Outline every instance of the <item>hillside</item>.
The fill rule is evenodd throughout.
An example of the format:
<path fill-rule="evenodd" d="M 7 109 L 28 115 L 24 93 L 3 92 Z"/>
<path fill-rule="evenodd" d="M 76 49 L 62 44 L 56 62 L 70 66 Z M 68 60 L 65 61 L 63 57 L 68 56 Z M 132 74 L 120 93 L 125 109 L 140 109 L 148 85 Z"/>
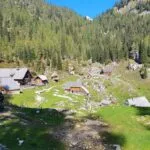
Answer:
<path fill-rule="evenodd" d="M 54 150 L 75 150 L 79 149 L 94 150 L 117 150 L 110 147 L 114 144 L 120 146 L 124 150 L 150 150 L 150 141 L 149 143 L 150 133 L 149 129 L 150 127 L 150 109 L 125 106 L 124 104 L 127 99 L 134 97 L 139 97 L 144 96 L 148 99 L 150 99 L 150 79 L 142 80 L 138 74 L 138 70 L 134 71 L 125 69 L 128 64 L 127 62 L 123 62 L 116 65 L 111 75 L 100 75 L 96 77 L 86 77 L 88 73 L 84 76 L 76 75 L 64 75 L 60 73 L 61 81 L 56 83 L 49 79 L 49 85 L 26 89 L 24 89 L 22 93 L 17 95 L 7 96 L 5 100 L 5 111 L 0 114 L 0 147 L 1 149 L 1 144 L 12 150 L 31 150 L 35 149 L 40 150 L 47 149 Z M 88 98 L 85 94 L 68 92 L 64 90 L 64 84 L 77 80 L 81 80 L 89 91 L 91 96 Z M 106 103 L 108 100 L 111 104 Z"/>
<path fill-rule="evenodd" d="M 46 3 L 46 0 L 0 0 L 0 105 L 0 150 L 82 150 L 150 150 L 150 45 L 150 28 L 149 1 L 136 1 L 122 0 L 111 9 L 94 19 L 87 16 L 82 17 L 71 10 Z M 131 52 L 138 54 L 138 60 L 136 61 L 130 56 Z M 133 4 L 129 11 L 127 8 Z"/>
<path fill-rule="evenodd" d="M 19 65 L 23 63 L 28 65 L 33 66 L 38 70 L 44 70 L 45 66 L 49 66 L 56 67 L 61 70 L 61 59 L 66 57 L 71 58 L 75 56 L 80 56 L 79 50 L 81 46 L 80 47 L 80 42 L 82 38 L 81 31 L 81 27 L 84 23 L 84 19 L 79 16 L 75 13 L 65 8 L 60 8 L 50 5 L 48 5 L 41 0 L 15 0 L 17 1 L 10 0 L 4 1 L 4 0 L 0 2 L 1 9 L 0 14 L 0 33 L 1 37 L 0 50 L 1 54 L 0 55 L 1 62 L 6 60 L 10 63 L 15 62 Z"/>
<path fill-rule="evenodd" d="M 2 0 L 0 3 L 0 52 L 0 67 L 7 63 L 17 66 L 21 66 L 25 65 L 34 68 L 35 71 L 44 72 L 46 68 L 52 69 L 53 68 L 60 70 L 65 69 L 68 61 L 72 59 L 81 62 L 92 58 L 93 62 L 97 61 L 101 63 L 107 63 L 111 61 L 119 61 L 123 59 L 128 59 L 130 51 L 135 50 L 139 51 L 140 55 L 140 63 L 150 63 L 150 28 L 149 26 L 150 22 L 149 15 L 139 15 L 136 13 L 128 13 L 124 15 L 121 13 L 116 12 L 115 8 L 108 11 L 95 19 L 92 22 L 80 16 L 74 12 L 66 8 L 62 8 L 47 4 L 42 0 Z M 140 14 L 146 10 L 149 11 L 149 7 L 145 8 L 149 2 L 134 5 L 134 8 L 141 6 Z M 125 7 L 125 5 L 122 0 L 117 6 L 118 10 L 120 10 Z M 127 5 L 131 3 L 130 1 Z"/>
<path fill-rule="evenodd" d="M 116 2 L 116 7 L 114 9 L 119 13 L 124 14 L 129 13 L 133 13 L 143 15 L 149 14 L 150 12 L 150 1 L 148 0 L 121 0 L 121 2 L 117 3 Z"/>
<path fill-rule="evenodd" d="M 93 37 L 92 35 L 91 40 L 93 42 L 92 47 L 93 51 L 92 51 L 94 59 L 103 63 L 104 61 L 106 62 L 119 60 L 124 59 L 128 59 L 129 57 L 130 51 L 139 51 L 140 55 L 140 62 L 143 63 L 149 63 L 150 61 L 150 38 L 149 34 L 150 32 L 150 28 L 149 23 L 150 25 L 149 13 L 148 15 L 140 15 L 137 13 L 131 13 L 131 11 L 128 11 L 128 13 L 118 13 L 120 9 L 121 10 L 125 8 L 124 7 L 128 6 L 132 2 L 128 2 L 125 6 L 125 4 L 121 6 L 122 2 L 122 0 L 117 6 L 103 14 L 103 15 L 96 18 L 96 22 L 92 25 L 93 30 L 91 30 L 91 35 L 94 31 Z M 147 7 L 147 3 L 141 3 L 143 4 L 139 5 L 142 7 L 142 5 Z M 139 13 L 141 14 L 145 11 L 144 10 Z M 136 5 L 134 5 L 134 9 L 136 9 Z M 147 11 L 150 11 L 149 7 Z M 119 8 L 118 5 L 121 5 Z M 118 11 L 115 10 L 117 9 Z"/>

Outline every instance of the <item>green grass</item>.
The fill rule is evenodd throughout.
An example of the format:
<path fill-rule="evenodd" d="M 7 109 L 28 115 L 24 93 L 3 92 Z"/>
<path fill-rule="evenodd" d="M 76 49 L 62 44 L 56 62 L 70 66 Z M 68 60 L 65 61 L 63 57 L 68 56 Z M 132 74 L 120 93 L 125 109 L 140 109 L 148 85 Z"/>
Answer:
<path fill-rule="evenodd" d="M 36 112 L 37 109 L 29 108 L 23 108 L 17 107 L 12 106 L 11 116 L 10 114 L 7 118 L 0 116 L 0 120 L 1 124 L 0 129 L 0 143 L 2 143 L 12 150 L 28 150 L 26 149 L 32 150 L 36 149 L 37 150 L 45 149 L 46 150 L 51 150 L 56 149 L 61 150 L 65 149 L 65 145 L 60 141 L 55 139 L 50 133 L 50 132 L 54 132 L 56 127 L 59 126 L 63 125 L 64 121 L 65 123 L 64 117 L 66 117 L 62 114 L 54 110 L 50 111 L 46 109 L 42 109 L 38 115 Z M 24 140 L 24 142 L 22 146 L 18 146 L 18 137 L 20 140 Z M 20 123 L 23 121 L 27 121 L 27 125 L 24 125 Z"/>
<path fill-rule="evenodd" d="M 116 144 L 120 144 L 123 149 L 124 150 L 149 150 L 150 148 L 150 141 L 149 143 L 150 135 L 150 109 L 138 109 L 130 107 L 124 106 L 123 105 L 124 101 L 130 98 L 141 96 L 145 96 L 150 100 L 150 79 L 144 80 L 141 79 L 138 71 L 132 71 L 124 70 L 128 63 L 123 63 L 118 66 L 114 72 L 112 78 L 111 76 L 109 80 L 105 80 L 104 84 L 107 90 L 107 94 L 112 94 L 117 100 L 117 105 L 102 108 L 95 114 L 109 124 L 109 127 L 108 132 L 102 133 L 105 138 L 105 142 L 107 143 Z"/>
<path fill-rule="evenodd" d="M 17 95 L 13 95 L 10 99 L 10 102 L 15 105 L 20 106 L 27 107 L 31 108 L 32 106 L 34 108 L 36 103 L 35 98 L 35 89 L 31 89 L 27 90 L 24 90 L 23 93 Z"/>
<path fill-rule="evenodd" d="M 150 135 L 150 130 L 145 126 L 143 122 L 139 122 L 138 119 L 140 119 L 142 116 L 139 115 L 139 110 L 138 110 L 135 108 L 128 107 L 124 106 L 113 106 L 111 107 L 104 108 L 100 110 L 99 110 L 97 114 L 98 116 L 103 118 L 106 122 L 110 124 L 111 133 L 108 139 L 110 139 L 106 141 L 109 143 L 115 144 L 113 143 L 120 144 L 123 148 L 125 150 L 149 150 L 150 148 L 150 141 L 149 143 Z M 119 135 L 121 140 L 119 141 L 118 142 L 116 137 L 116 140 L 111 134 L 114 135 Z"/>
<path fill-rule="evenodd" d="M 24 90 L 23 94 L 11 96 L 9 101 L 13 106 L 12 112 L 17 117 L 13 118 L 7 119 L 0 117 L 0 121 L 3 123 L 0 129 L 0 142 L 6 145 L 12 149 L 17 150 L 33 149 L 34 146 L 36 150 L 41 149 L 56 149 L 61 150 L 65 149 L 65 145 L 50 135 L 49 132 L 54 132 L 56 127 L 63 125 L 65 122 L 65 116 L 61 114 L 56 111 L 49 112 L 48 108 L 55 108 L 76 110 L 77 113 L 74 116 L 78 119 L 86 117 L 84 116 L 93 115 L 89 112 L 80 109 L 85 103 L 84 99 L 85 97 L 81 95 L 76 95 L 64 92 L 63 88 L 63 84 L 69 81 L 75 81 L 79 78 L 76 76 L 68 76 L 63 78 L 60 82 L 56 83 L 54 82 L 50 82 L 50 86 L 37 88 L 28 90 Z M 100 101 L 107 96 L 112 95 L 117 99 L 117 104 L 113 105 L 115 106 L 101 108 L 96 114 L 99 118 L 103 120 L 110 125 L 108 131 L 102 134 L 105 142 L 115 144 L 120 144 L 123 150 L 150 150 L 150 125 L 146 123 L 150 123 L 150 110 L 131 108 L 132 107 L 123 106 L 124 101 L 129 98 L 140 96 L 146 96 L 150 101 L 150 80 L 142 80 L 139 75 L 137 71 L 133 72 L 131 71 L 125 70 L 127 63 L 122 63 L 114 72 L 112 76 L 108 80 L 102 79 L 98 79 L 104 83 L 106 90 L 102 93 L 97 92 L 91 85 L 94 80 L 88 81 L 89 85 L 88 88 L 91 94 L 91 99 L 94 101 Z M 35 99 L 35 91 L 40 90 L 44 88 L 48 88 L 53 87 L 50 91 L 42 93 L 41 96 L 44 97 L 44 101 L 39 104 Z M 22 147 L 19 147 L 16 138 L 18 137 L 25 140 L 25 142 Z M 20 122 L 23 119 L 28 120 L 30 123 L 26 126 L 21 125 Z M 71 98 L 74 101 L 72 102 L 67 98 L 65 98 L 53 95 L 55 94 L 66 96 Z M 36 109 L 40 109 L 40 113 L 36 114 Z M 58 105 L 59 103 L 63 103 L 63 105 Z"/>

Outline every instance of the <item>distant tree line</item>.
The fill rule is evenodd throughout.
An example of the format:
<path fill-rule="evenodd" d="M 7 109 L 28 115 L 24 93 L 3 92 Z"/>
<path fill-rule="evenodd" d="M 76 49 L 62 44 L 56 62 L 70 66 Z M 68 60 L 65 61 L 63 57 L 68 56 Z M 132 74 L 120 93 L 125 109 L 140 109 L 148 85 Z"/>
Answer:
<path fill-rule="evenodd" d="M 33 68 L 42 73 L 47 67 L 51 68 L 55 68 L 60 70 L 64 67 L 63 63 L 68 59 L 73 59 L 78 61 L 87 60 L 92 58 L 93 62 L 97 61 L 101 63 L 107 63 L 111 61 L 119 61 L 123 59 L 128 59 L 130 51 L 134 50 L 138 50 L 140 54 L 140 59 L 141 63 L 150 63 L 150 22 L 149 15 L 142 16 L 135 14 L 129 14 L 123 15 L 116 13 L 113 9 L 98 17 L 92 22 L 88 21 L 68 9 L 46 4 L 43 0 L 6 0 L 4 1 L 0 1 L 0 62 L 6 61 L 9 63 L 15 62 L 18 66 L 24 64 L 25 64 Z"/>

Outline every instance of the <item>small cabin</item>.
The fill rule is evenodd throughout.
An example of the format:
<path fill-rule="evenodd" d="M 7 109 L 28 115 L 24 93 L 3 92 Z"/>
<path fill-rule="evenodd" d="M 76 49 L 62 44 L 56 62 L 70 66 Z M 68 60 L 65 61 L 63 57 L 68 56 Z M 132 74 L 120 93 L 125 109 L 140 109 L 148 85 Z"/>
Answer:
<path fill-rule="evenodd" d="M 0 91 L 1 89 L 2 93 L 7 94 L 19 94 L 21 92 L 21 88 L 19 83 L 16 81 L 15 81 L 11 78 L 0 78 Z"/>
<path fill-rule="evenodd" d="M 101 72 L 103 74 L 110 76 L 111 75 L 113 70 L 113 66 L 109 65 L 105 67 L 104 67 Z"/>
<path fill-rule="evenodd" d="M 98 67 L 93 67 L 89 69 L 88 73 L 88 77 L 99 77 L 102 71 L 102 69 Z"/>
<path fill-rule="evenodd" d="M 11 78 L 15 81 L 16 81 L 22 85 L 30 84 L 32 77 L 31 73 L 30 72 L 27 68 L 0 68 L 0 78 Z"/>
<path fill-rule="evenodd" d="M 56 82 L 60 81 L 59 80 L 59 76 L 57 72 L 55 72 L 51 75 L 51 79 Z"/>
<path fill-rule="evenodd" d="M 23 85 L 30 84 L 32 77 L 31 73 L 30 72 L 27 68 L 17 68 L 14 77 L 13 75 L 14 80 L 18 82 L 19 83 L 21 84 L 19 85 Z"/>
<path fill-rule="evenodd" d="M 64 85 L 64 90 L 72 93 L 80 93 L 84 94 L 89 95 L 89 91 L 84 87 L 81 81 L 77 81 L 75 82 L 69 82 Z"/>
<path fill-rule="evenodd" d="M 147 99 L 147 98 L 143 96 L 144 97 L 139 97 L 128 99 L 125 103 L 126 105 L 136 107 L 142 107 L 142 108 L 146 107 L 150 107 L 150 103 Z"/>
<path fill-rule="evenodd" d="M 39 75 L 33 79 L 35 80 L 33 81 L 35 85 L 44 85 L 48 84 L 48 78 L 44 75 Z"/>

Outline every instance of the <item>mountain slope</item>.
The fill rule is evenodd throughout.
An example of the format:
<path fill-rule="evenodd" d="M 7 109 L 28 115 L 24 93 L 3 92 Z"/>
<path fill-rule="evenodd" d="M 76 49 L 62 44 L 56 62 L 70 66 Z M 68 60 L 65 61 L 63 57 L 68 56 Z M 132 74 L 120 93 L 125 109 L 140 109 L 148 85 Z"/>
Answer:
<path fill-rule="evenodd" d="M 2 0 L 0 3 L 0 62 L 14 63 L 18 66 L 27 65 L 34 68 L 36 71 L 43 72 L 47 68 L 65 69 L 68 64 L 66 59 L 76 59 L 78 62 L 92 58 L 93 62 L 97 61 L 103 63 L 107 63 L 111 61 L 118 61 L 129 58 L 129 54 L 131 50 L 138 50 L 140 53 L 141 63 L 150 63 L 150 22 L 149 15 L 139 15 L 136 13 L 128 13 L 124 14 L 116 12 L 116 8 L 110 10 L 103 14 L 102 16 L 98 17 L 92 21 L 89 21 L 66 8 L 62 8 L 47 4 L 42 0 Z M 145 7 L 145 3 L 143 3 L 139 6 Z M 122 9 L 124 5 L 121 7 L 117 6 L 117 9 Z M 130 2 L 126 4 L 129 5 Z"/>
<path fill-rule="evenodd" d="M 117 10 L 115 11 L 122 14 L 131 13 L 139 14 L 143 15 L 148 14 L 150 13 L 150 0 L 121 0 L 120 2 L 116 3 L 116 7 L 113 9 Z"/>
<path fill-rule="evenodd" d="M 48 5 L 41 0 L 15 0 L 17 1 L 9 0 L 5 0 L 7 1 L 2 0 L 0 3 L 1 8 L 0 15 L 0 33 L 1 37 L 0 50 L 0 54 L 1 61 L 6 60 L 9 62 L 17 61 L 19 66 L 20 63 L 31 64 L 38 70 L 44 69 L 46 65 L 51 65 L 52 67 L 56 67 L 61 69 L 61 58 L 68 57 L 73 57 L 81 54 L 79 51 L 74 51 L 79 49 L 80 43 L 82 37 L 81 32 L 82 28 L 81 28 L 84 23 L 84 19 L 73 12 L 65 8 L 60 8 L 50 5 Z"/>
<path fill-rule="evenodd" d="M 97 61 L 104 62 L 114 61 L 122 59 L 128 59 L 130 51 L 134 50 L 139 51 L 140 55 L 140 59 L 141 63 L 146 63 L 150 62 L 150 25 L 149 27 L 150 22 L 150 18 L 149 14 L 147 15 L 140 15 L 137 13 L 133 13 L 129 12 L 124 14 L 116 12 L 116 8 L 113 8 L 105 13 L 101 16 L 97 17 L 97 20 L 93 26 L 93 30 L 95 34 L 96 35 L 92 36 L 91 41 L 93 41 L 93 56 Z M 141 12 L 142 13 L 145 11 Z"/>

